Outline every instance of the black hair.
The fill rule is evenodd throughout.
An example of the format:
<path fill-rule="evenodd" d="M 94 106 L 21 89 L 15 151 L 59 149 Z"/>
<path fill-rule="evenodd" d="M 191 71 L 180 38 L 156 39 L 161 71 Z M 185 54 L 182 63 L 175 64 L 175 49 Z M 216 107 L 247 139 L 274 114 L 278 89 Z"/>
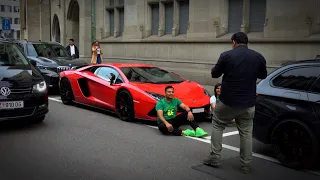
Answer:
<path fill-rule="evenodd" d="M 174 89 L 173 86 L 166 86 L 165 89 L 165 93 L 168 89 L 172 89 L 170 88 Z"/>
<path fill-rule="evenodd" d="M 220 85 L 221 87 L 221 83 L 217 83 L 214 88 L 214 94 L 217 99 L 216 89 L 217 90 Z"/>
<path fill-rule="evenodd" d="M 238 32 L 234 34 L 233 34 L 231 38 L 231 40 L 236 42 L 238 44 L 246 44 L 247 46 L 248 42 L 248 36 L 243 32 Z"/>
<path fill-rule="evenodd" d="M 74 42 L 74 39 L 70 38 L 72 39 L 68 39 L 73 42 Z"/>

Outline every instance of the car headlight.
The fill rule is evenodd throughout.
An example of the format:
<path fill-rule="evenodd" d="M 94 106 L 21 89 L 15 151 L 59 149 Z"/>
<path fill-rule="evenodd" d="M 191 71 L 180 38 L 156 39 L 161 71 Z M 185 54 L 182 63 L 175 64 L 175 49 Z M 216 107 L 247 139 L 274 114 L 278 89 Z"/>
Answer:
<path fill-rule="evenodd" d="M 33 93 L 38 93 L 45 92 L 47 90 L 47 86 L 45 81 L 43 81 L 39 83 L 34 85 L 33 88 Z"/>
<path fill-rule="evenodd" d="M 210 97 L 211 97 L 210 93 L 205 89 L 204 90 L 204 94 Z"/>
<path fill-rule="evenodd" d="M 164 98 L 164 96 L 156 93 L 148 92 L 147 92 L 151 97 L 158 101 Z"/>

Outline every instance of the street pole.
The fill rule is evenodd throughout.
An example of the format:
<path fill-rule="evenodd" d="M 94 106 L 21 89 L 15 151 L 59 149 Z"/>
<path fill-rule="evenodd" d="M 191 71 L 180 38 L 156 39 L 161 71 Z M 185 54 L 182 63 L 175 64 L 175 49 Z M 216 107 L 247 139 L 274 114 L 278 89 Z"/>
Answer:
<path fill-rule="evenodd" d="M 95 0 L 91 0 L 91 38 L 92 44 L 95 40 Z"/>

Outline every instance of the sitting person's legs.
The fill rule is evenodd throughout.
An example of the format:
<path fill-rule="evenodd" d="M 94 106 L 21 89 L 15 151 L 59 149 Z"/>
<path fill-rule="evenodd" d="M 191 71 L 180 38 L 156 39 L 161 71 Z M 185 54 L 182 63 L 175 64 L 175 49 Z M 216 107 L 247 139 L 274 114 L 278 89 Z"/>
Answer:
<path fill-rule="evenodd" d="M 170 134 L 178 136 L 184 135 L 187 136 L 194 136 L 201 137 L 206 136 L 209 134 L 203 130 L 203 129 L 199 127 L 198 123 L 194 120 L 191 121 L 187 120 L 187 112 L 186 112 L 179 115 L 172 119 L 168 120 L 168 121 L 173 127 L 173 128 L 172 132 L 169 132 L 168 129 L 165 124 L 161 122 L 158 126 L 159 130 L 164 134 Z M 188 124 L 194 129 L 192 130 L 188 129 L 184 130 L 179 129 L 181 125 L 185 124 L 184 123 Z"/>

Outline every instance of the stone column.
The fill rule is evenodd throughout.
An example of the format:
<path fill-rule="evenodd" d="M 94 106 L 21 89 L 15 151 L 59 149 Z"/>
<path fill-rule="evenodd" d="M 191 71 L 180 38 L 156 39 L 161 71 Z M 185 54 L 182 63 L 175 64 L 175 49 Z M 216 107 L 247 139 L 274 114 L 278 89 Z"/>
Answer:
<path fill-rule="evenodd" d="M 95 38 L 98 39 L 104 39 L 105 37 L 105 31 L 104 27 L 105 25 L 105 17 L 106 15 L 105 10 L 106 12 L 105 4 L 105 0 L 95 0 Z"/>
<path fill-rule="evenodd" d="M 81 0 L 83 1 L 78 1 L 80 7 L 80 11 L 79 16 L 80 14 L 79 23 L 79 47 L 80 57 L 90 57 L 91 55 L 91 0 Z"/>
<path fill-rule="evenodd" d="M 147 15 L 146 19 L 147 17 L 145 28 L 145 37 L 148 37 L 152 35 L 152 10 L 151 5 L 149 2 L 146 8 Z"/>
<path fill-rule="evenodd" d="M 179 35 L 179 4 L 178 0 L 174 0 L 173 11 L 173 21 L 172 36 L 176 36 Z"/>
<path fill-rule="evenodd" d="M 119 37 L 120 35 L 120 23 L 119 14 L 119 10 L 116 8 L 114 8 L 114 37 Z"/>
<path fill-rule="evenodd" d="M 23 36 L 21 36 L 21 39 L 26 39 L 30 41 L 37 41 L 41 39 L 40 22 L 40 8 L 39 1 L 37 0 L 23 0 L 19 2 L 24 6 L 19 6 L 23 8 L 19 8 L 22 9 L 25 7 L 25 12 L 21 18 L 26 18 L 26 22 L 22 24 L 23 28 L 22 26 L 21 31 L 24 31 Z"/>
<path fill-rule="evenodd" d="M 243 12 L 242 21 L 241 28 L 241 32 L 248 33 L 250 24 L 249 25 L 250 9 L 250 0 L 243 0 Z"/>
<path fill-rule="evenodd" d="M 165 32 L 165 4 L 162 2 L 160 2 L 159 5 L 159 23 L 158 36 L 163 36 Z"/>
<path fill-rule="evenodd" d="M 50 18 L 49 1 L 42 1 L 40 5 L 39 3 L 40 9 L 40 33 L 40 39 L 43 41 L 50 41 L 50 36 L 51 36 L 50 32 L 52 28 L 50 30 L 50 25 L 51 21 Z"/>

